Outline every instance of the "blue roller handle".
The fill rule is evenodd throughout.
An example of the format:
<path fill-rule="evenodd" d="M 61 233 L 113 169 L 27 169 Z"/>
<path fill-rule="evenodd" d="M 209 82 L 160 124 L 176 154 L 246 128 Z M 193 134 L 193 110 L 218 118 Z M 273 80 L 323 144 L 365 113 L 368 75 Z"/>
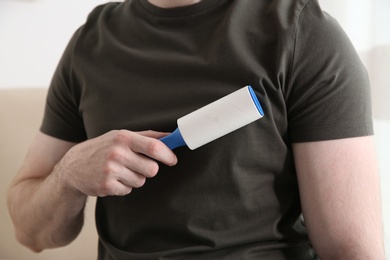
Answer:
<path fill-rule="evenodd" d="M 180 132 L 179 128 L 176 128 L 176 130 L 170 134 L 160 139 L 160 140 L 172 150 L 179 147 L 183 146 L 187 146 Z"/>

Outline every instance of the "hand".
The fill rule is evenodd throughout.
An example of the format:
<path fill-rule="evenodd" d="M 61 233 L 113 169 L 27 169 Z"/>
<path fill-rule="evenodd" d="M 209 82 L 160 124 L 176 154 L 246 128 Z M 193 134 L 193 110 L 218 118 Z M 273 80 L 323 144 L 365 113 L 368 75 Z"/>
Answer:
<path fill-rule="evenodd" d="M 125 130 L 114 130 L 96 138 L 86 141 L 71 148 L 56 167 L 60 174 L 62 180 L 71 187 L 86 195 L 102 197 L 112 195 L 121 196 L 129 194 L 133 188 L 138 188 L 144 185 L 146 178 L 150 178 L 155 176 L 159 169 L 158 161 L 170 166 L 177 164 L 177 159 L 174 153 L 160 141 L 156 139 L 167 135 L 164 133 L 151 131 L 139 132 L 133 132 Z"/>

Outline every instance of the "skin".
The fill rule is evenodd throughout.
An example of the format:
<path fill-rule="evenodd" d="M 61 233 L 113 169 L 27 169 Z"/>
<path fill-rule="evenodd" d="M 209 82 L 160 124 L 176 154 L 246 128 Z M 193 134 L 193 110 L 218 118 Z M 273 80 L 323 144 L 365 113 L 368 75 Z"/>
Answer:
<path fill-rule="evenodd" d="M 10 187 L 8 194 L 8 201 L 9 211 L 15 227 L 16 236 L 18 241 L 35 252 L 39 252 L 46 248 L 52 248 L 67 245 L 77 237 L 83 225 L 83 214 L 86 201 L 88 196 L 121 196 L 129 194 L 133 188 L 139 188 L 145 183 L 146 179 L 154 177 L 158 171 L 158 161 L 170 166 L 176 165 L 177 161 L 175 154 L 158 139 L 166 135 L 166 133 L 148 131 L 136 133 L 124 130 L 111 132 L 79 144 L 62 141 L 39 132 L 31 145 L 21 169 Z"/>
<path fill-rule="evenodd" d="M 16 236 L 21 243 L 36 253 L 45 249 L 67 245 L 77 237 L 83 225 L 83 212 L 88 196 L 121 196 L 129 194 L 133 189 L 142 187 L 147 178 L 153 178 L 158 172 L 157 160 L 171 167 L 177 163 L 176 155 L 158 139 L 167 133 L 148 131 L 136 133 L 124 130 L 111 132 L 79 144 L 68 142 L 54 138 L 39 132 L 33 142 L 19 172 L 10 187 L 7 199 L 10 214 L 14 224 Z M 300 192 L 303 213 L 311 242 L 322 260 L 332 259 L 355 260 L 385 260 L 381 211 L 380 186 L 378 168 L 375 152 L 373 137 L 359 137 L 327 141 L 292 144 Z M 149 0 L 150 3 L 163 8 L 169 8 L 194 4 L 201 0 Z"/>
<path fill-rule="evenodd" d="M 373 136 L 326 141 L 292 144 L 297 171 L 303 213 L 311 242 L 319 255 L 321 259 L 368 260 L 385 259 L 383 235 L 383 223 L 381 213 L 381 204 L 380 183 Z"/>
<path fill-rule="evenodd" d="M 177 7 L 190 5 L 195 4 L 201 2 L 201 0 L 149 0 L 149 2 L 156 6 L 163 8 L 172 8 Z"/>
<path fill-rule="evenodd" d="M 157 139 L 167 134 L 150 131 L 136 133 L 122 130 L 111 132 L 80 144 L 70 143 L 39 133 L 34 140 L 19 173 L 12 184 L 8 194 L 8 202 L 9 210 L 15 226 L 16 236 L 20 242 L 35 252 L 39 252 L 46 248 L 52 248 L 66 245 L 75 239 L 82 228 L 84 207 L 88 196 L 120 196 L 129 194 L 133 188 L 141 188 L 146 179 L 154 177 L 158 171 L 156 160 L 171 166 L 177 164 L 177 159 L 173 152 Z M 293 149 L 297 170 L 303 213 L 311 242 L 321 259 L 384 260 L 383 231 L 381 214 L 380 187 L 373 137 L 360 137 L 336 140 L 293 144 Z"/>

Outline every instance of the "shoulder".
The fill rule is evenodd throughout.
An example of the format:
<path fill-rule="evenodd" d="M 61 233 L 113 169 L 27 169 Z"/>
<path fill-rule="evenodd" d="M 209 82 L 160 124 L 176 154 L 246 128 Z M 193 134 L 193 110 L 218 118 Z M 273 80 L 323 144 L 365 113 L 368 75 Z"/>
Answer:
<path fill-rule="evenodd" d="M 109 21 L 111 17 L 115 14 L 116 10 L 120 9 L 121 3 L 117 2 L 112 2 L 108 3 L 96 6 L 93 10 L 89 13 L 85 22 L 81 27 L 80 30 L 80 34 L 82 35 L 87 33 L 91 31 L 96 31 L 96 29 L 102 26 Z"/>
<path fill-rule="evenodd" d="M 110 2 L 100 5 L 96 6 L 89 14 L 87 18 L 86 24 L 92 23 L 95 22 L 100 19 L 108 17 L 114 12 L 116 11 L 114 10 L 122 4 L 118 2 Z"/>

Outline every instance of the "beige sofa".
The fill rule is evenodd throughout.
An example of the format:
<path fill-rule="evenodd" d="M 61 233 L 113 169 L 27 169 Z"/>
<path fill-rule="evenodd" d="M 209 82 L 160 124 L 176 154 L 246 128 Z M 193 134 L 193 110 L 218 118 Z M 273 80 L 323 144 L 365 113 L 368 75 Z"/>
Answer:
<path fill-rule="evenodd" d="M 63 248 L 46 250 L 39 254 L 33 253 L 19 244 L 14 237 L 13 227 L 7 210 L 6 201 L 6 192 L 10 182 L 17 171 L 24 157 L 28 147 L 40 124 L 43 112 L 44 102 L 47 88 L 34 88 L 32 89 L 0 89 L 0 197 L 0 259 L 17 260 L 44 260 L 48 259 L 53 260 L 78 260 L 97 259 L 97 236 L 94 223 L 94 209 L 95 199 L 90 199 L 87 204 L 85 225 L 79 237 L 69 245 Z"/>

